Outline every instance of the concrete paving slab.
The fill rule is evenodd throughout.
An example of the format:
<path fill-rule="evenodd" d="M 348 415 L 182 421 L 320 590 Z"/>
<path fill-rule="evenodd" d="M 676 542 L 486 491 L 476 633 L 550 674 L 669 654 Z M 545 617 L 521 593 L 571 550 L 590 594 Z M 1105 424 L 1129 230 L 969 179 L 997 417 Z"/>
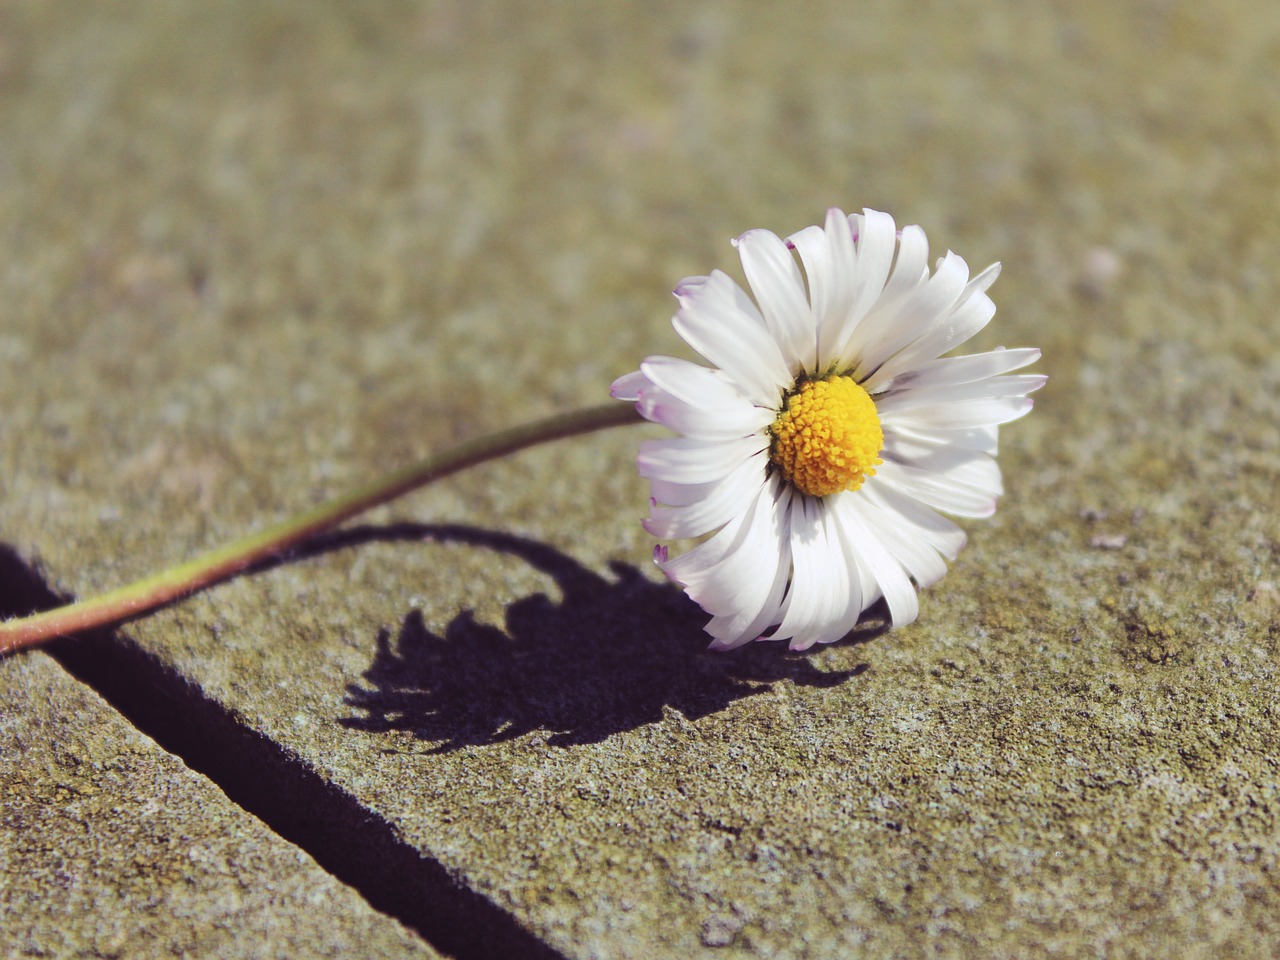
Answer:
<path fill-rule="evenodd" d="M 1280 379 L 1272 316 L 1278 288 L 1276 10 L 1266 3 L 1128 7 L 1090 2 L 1046 13 L 1017 5 L 815 5 L 807 16 L 746 4 L 523 7 L 500 4 L 385 5 L 375 14 L 336 4 L 138 6 L 76 17 L 12 10 L 5 63 L 15 95 L 0 105 L 4 237 L 0 537 L 62 594 L 84 595 L 177 560 L 464 436 L 601 398 L 608 381 L 648 353 L 677 350 L 666 292 L 679 277 L 733 264 L 725 239 L 751 226 L 796 230 L 832 203 L 886 208 L 978 265 L 1002 257 L 998 321 L 978 346 L 1040 344 L 1051 379 L 1032 418 L 1008 430 L 1002 456 L 1010 495 L 907 629 L 794 658 L 768 646 L 721 657 L 702 652 L 701 615 L 654 578 L 638 524 L 646 492 L 629 465 L 639 431 L 576 440 L 487 467 L 379 512 L 354 535 L 132 625 L 103 649 L 158 686 L 199 692 L 202 723 L 271 745 L 251 767 L 265 783 L 303 771 L 319 785 L 298 790 L 409 851 L 396 878 L 471 893 L 452 926 L 502 916 L 564 956 L 1271 956 L 1280 942 L 1276 813 Z M 443 925 L 472 956 L 513 940 L 470 941 Z"/>
<path fill-rule="evenodd" d="M 152 957 L 207 956 L 256 958 L 313 956 L 438 957 L 421 939 L 369 904 L 228 799 L 217 787 L 131 727 L 95 693 L 72 678 L 46 654 L 37 652 L 0 663 L 0 693 L 6 706 L 0 717 L 0 955 L 7 957 Z"/>

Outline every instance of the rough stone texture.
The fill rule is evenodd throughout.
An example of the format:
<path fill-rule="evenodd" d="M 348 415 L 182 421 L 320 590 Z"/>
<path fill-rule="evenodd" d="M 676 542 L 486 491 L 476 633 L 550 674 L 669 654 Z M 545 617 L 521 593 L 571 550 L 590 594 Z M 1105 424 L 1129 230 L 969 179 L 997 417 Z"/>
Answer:
<path fill-rule="evenodd" d="M 827 203 L 888 209 L 979 265 L 1001 257 L 1000 314 L 977 346 L 1040 344 L 1051 379 L 1032 418 L 1007 430 L 1002 458 L 1010 494 L 909 628 L 793 658 L 769 646 L 720 657 L 701 652 L 700 614 L 653 578 L 637 519 L 646 493 L 630 469 L 636 431 L 579 439 L 477 470 L 379 512 L 346 544 L 231 583 L 127 628 L 123 637 L 197 689 L 568 957 L 631 956 L 1273 956 L 1280 947 L 1277 649 L 1280 638 L 1280 377 L 1274 304 L 1279 301 L 1280 8 L 1272 3 L 1084 3 L 1054 6 L 976 3 L 666 4 L 341 3 L 20 5 L 0 13 L 0 411 L 0 535 L 62 592 L 84 595 L 172 562 L 464 436 L 601 398 L 607 382 L 649 352 L 678 352 L 666 291 L 683 275 L 734 266 L 727 238 L 753 225 L 788 232 L 818 218 Z"/>
<path fill-rule="evenodd" d="M 372 910 L 363 900 L 230 801 L 214 785 L 129 726 L 99 696 L 69 676 L 47 655 L 38 652 L 0 664 L 0 694 L 6 707 L 0 717 L 0 957 L 149 957 L 208 956 L 252 958 L 318 956 L 426 957 L 440 956 L 393 920 Z"/>

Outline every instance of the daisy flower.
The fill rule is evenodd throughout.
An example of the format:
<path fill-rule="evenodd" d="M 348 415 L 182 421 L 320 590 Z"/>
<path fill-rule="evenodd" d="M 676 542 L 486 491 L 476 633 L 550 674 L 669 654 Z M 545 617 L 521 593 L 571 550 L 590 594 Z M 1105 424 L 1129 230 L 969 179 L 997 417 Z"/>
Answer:
<path fill-rule="evenodd" d="M 890 215 L 870 210 L 851 216 L 832 208 L 823 227 L 810 226 L 784 240 L 765 230 L 752 230 L 735 240 L 752 296 L 722 271 L 684 280 L 676 289 L 675 331 L 713 366 L 655 355 L 611 385 L 614 398 L 634 402 L 640 415 L 681 435 L 642 443 L 637 466 L 651 486 L 651 512 L 643 526 L 658 539 L 704 539 L 679 557 L 659 545 L 654 556 L 663 571 L 712 617 L 706 627 L 716 649 L 729 649 L 756 639 L 788 640 L 795 651 L 840 639 L 882 597 L 894 627 L 913 621 L 918 613 L 917 590 L 938 581 L 965 541 L 963 530 L 937 511 L 964 517 L 990 516 L 1003 489 L 996 454 L 998 426 L 1027 414 L 1043 375 L 1006 375 L 1035 361 L 1041 352 L 1033 347 L 942 358 L 984 327 L 996 311 L 987 291 L 1000 271 L 997 263 L 970 279 L 966 262 L 949 251 L 929 273 L 925 233 L 915 225 L 897 231 Z"/>

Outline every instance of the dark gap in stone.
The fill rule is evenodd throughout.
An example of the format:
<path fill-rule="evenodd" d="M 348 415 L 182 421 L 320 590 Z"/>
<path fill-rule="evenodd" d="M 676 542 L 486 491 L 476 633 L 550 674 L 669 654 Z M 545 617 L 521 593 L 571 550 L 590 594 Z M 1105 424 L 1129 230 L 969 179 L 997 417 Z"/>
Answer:
<path fill-rule="evenodd" d="M 271 830 L 308 853 L 320 866 L 362 895 L 373 907 L 412 928 L 438 950 L 462 960 L 520 957 L 553 960 L 564 958 L 491 901 L 455 881 L 442 865 L 398 838 L 396 827 L 311 770 L 303 759 L 239 722 L 235 715 L 149 655 L 119 630 L 102 630 L 45 645 L 43 649 L 79 680 L 91 687 L 140 731 L 218 785 L 231 800 L 266 824 Z M 0 616 L 18 616 L 59 605 L 64 602 L 11 549 L 0 544 Z"/>

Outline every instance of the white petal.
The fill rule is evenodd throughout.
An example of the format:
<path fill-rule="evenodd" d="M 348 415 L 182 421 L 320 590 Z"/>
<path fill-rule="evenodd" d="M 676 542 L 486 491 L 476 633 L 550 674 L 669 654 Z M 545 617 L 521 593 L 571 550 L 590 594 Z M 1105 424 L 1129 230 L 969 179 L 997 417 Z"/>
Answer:
<path fill-rule="evenodd" d="M 720 530 L 679 556 L 669 558 L 665 556 L 658 560 L 658 565 L 672 581 L 683 586 L 687 579 L 695 578 L 701 571 L 713 567 L 725 558 L 739 540 L 749 515 L 745 508 L 742 512 L 731 517 Z"/>
<path fill-rule="evenodd" d="M 832 549 L 841 551 L 848 575 L 844 580 L 841 591 L 833 598 L 833 612 L 829 626 L 815 636 L 815 642 L 820 644 L 834 642 L 846 636 L 857 623 L 863 610 L 879 597 L 879 592 L 864 592 L 863 585 L 864 578 L 860 575 L 857 557 L 841 528 L 842 522 L 838 511 L 826 504 L 822 512 L 828 542 Z"/>
<path fill-rule="evenodd" d="M 649 517 L 641 523 L 647 531 L 661 539 L 678 539 L 698 537 L 717 529 L 735 516 L 744 513 L 750 501 L 765 482 L 765 472 L 753 461 L 747 461 L 733 472 L 702 500 L 693 504 L 677 506 L 654 506 Z"/>
<path fill-rule="evenodd" d="M 817 500 L 805 497 L 794 497 L 793 514 L 789 533 L 792 558 L 792 570 L 791 579 L 781 608 L 782 619 L 770 639 L 791 640 L 791 648 L 797 650 L 807 649 L 813 642 L 806 637 L 806 632 L 814 621 L 822 617 L 822 609 L 825 597 L 817 585 L 829 553 L 825 533 L 816 515 Z"/>
<path fill-rule="evenodd" d="M 924 537 L 920 536 L 910 523 L 899 514 L 884 507 L 883 501 L 868 492 L 865 487 L 859 491 L 858 510 L 874 536 L 878 538 L 920 588 L 926 587 L 940 580 L 948 570 L 946 560 Z"/>
<path fill-rule="evenodd" d="M 995 497 L 1003 494 L 1001 473 L 994 459 L 985 453 L 950 444 L 938 444 L 899 435 L 887 435 L 882 455 L 885 462 L 900 464 L 919 470 L 946 476 L 953 482 L 965 484 L 985 496 Z"/>
<path fill-rule="evenodd" d="M 890 275 L 879 297 L 868 307 L 860 323 L 838 343 L 838 352 L 830 358 L 840 369 L 850 369 L 859 365 L 867 344 L 884 338 L 886 330 L 891 331 L 902 327 L 899 316 L 909 298 L 930 279 L 926 263 L 928 246 L 924 232 L 917 226 L 906 226 L 898 238 L 897 254 Z"/>
<path fill-rule="evenodd" d="M 832 208 L 827 211 L 825 228 L 809 227 L 789 237 L 787 242 L 796 248 L 804 266 L 813 314 L 817 329 L 817 357 L 812 370 L 824 371 L 833 355 L 836 342 L 842 333 L 851 311 L 855 294 L 855 252 L 852 227 L 848 218 L 840 209 Z"/>
<path fill-rule="evenodd" d="M 794 375 L 802 369 L 812 369 L 816 362 L 816 330 L 804 284 L 793 255 L 781 239 L 768 230 L 751 230 L 735 240 L 749 286 L 768 327 L 782 351 L 790 372 Z"/>
<path fill-rule="evenodd" d="M 764 321 L 734 281 L 721 271 L 715 271 L 711 276 L 677 287 L 676 294 L 681 307 L 672 321 L 678 334 L 701 355 L 724 372 L 755 403 L 768 406 L 776 405 L 782 390 L 791 385 L 791 372 L 778 344 L 764 325 Z"/>
<path fill-rule="evenodd" d="M 910 436 L 927 442 L 978 451 L 994 456 L 998 451 L 998 427 L 994 425 L 960 430 L 928 429 L 915 425 L 908 428 L 901 423 L 893 425 L 892 433 L 897 436 Z"/>
<path fill-rule="evenodd" d="M 885 377 L 882 369 L 862 384 L 869 393 L 883 394 L 907 387 L 927 387 L 972 382 L 1007 373 L 1029 365 L 1040 358 L 1042 352 L 1036 348 L 1022 348 L 1012 349 L 998 348 L 993 351 L 957 357 L 946 357 L 925 361 L 911 369 L 902 372 L 891 380 Z"/>
<path fill-rule="evenodd" d="M 845 352 L 845 346 L 864 317 L 882 294 L 893 263 L 897 245 L 894 220 L 887 214 L 867 209 L 862 214 L 850 216 L 851 229 L 857 234 L 855 268 L 853 280 L 854 294 L 852 306 L 840 332 L 834 337 L 833 354 L 839 356 Z"/>
<path fill-rule="evenodd" d="M 966 542 L 966 534 L 958 525 L 924 504 L 906 494 L 894 489 L 877 474 L 866 482 L 858 493 L 882 507 L 894 517 L 894 526 L 906 525 L 918 539 L 927 544 L 947 560 L 953 561 Z"/>
<path fill-rule="evenodd" d="M 874 578 L 868 564 L 858 561 L 855 550 L 853 569 L 858 582 L 862 605 L 864 610 L 875 604 L 883 595 L 879 585 Z M 845 544 L 850 545 L 848 549 L 853 550 L 851 538 L 842 534 Z M 840 512 L 836 510 L 836 516 L 840 517 Z"/>
<path fill-rule="evenodd" d="M 855 380 L 864 381 L 891 356 L 929 332 L 951 315 L 968 278 L 968 269 L 963 259 L 950 252 L 938 264 L 934 274 L 926 281 L 917 285 L 906 298 L 897 303 L 882 303 L 874 306 L 844 349 L 843 364 L 853 367 Z"/>
<path fill-rule="evenodd" d="M 640 476 L 685 484 L 705 483 L 722 479 L 747 459 L 769 448 L 769 440 L 763 433 L 751 436 L 719 441 L 707 441 L 683 437 L 641 441 L 637 460 Z"/>
<path fill-rule="evenodd" d="M 663 478 L 650 478 L 650 491 L 651 499 L 667 506 L 676 507 L 684 507 L 693 505 L 714 495 L 719 485 L 740 468 L 757 470 L 763 475 L 767 469 L 767 460 L 762 454 L 757 454 L 758 462 L 752 463 L 748 460 L 732 464 L 722 477 L 707 481 L 696 482 L 670 481 Z"/>
<path fill-rule="evenodd" d="M 897 627 L 914 621 L 918 614 L 918 596 L 905 571 L 863 517 L 860 508 L 861 500 L 855 492 L 834 497 L 832 506 L 840 512 L 841 530 L 860 565 L 865 564 L 884 597 L 889 608 L 892 625 Z"/>
<path fill-rule="evenodd" d="M 950 404 L 977 400 L 1022 397 L 1041 388 L 1045 384 L 1047 376 L 1028 374 L 991 377 L 986 379 L 953 384 L 936 384 L 918 385 L 914 383 L 901 388 L 895 387 L 875 399 L 877 412 L 883 416 L 888 413 L 941 404 Z"/>
<path fill-rule="evenodd" d="M 995 314 L 995 305 L 983 291 L 974 289 L 974 281 L 970 281 L 957 301 L 957 305 L 952 312 L 880 365 L 876 373 L 876 381 L 883 383 L 966 342 L 983 328 Z M 979 276 L 994 278 L 993 267 Z M 877 387 L 870 387 L 868 392 L 873 392 Z"/>
<path fill-rule="evenodd" d="M 635 371 L 617 378 L 610 386 L 610 396 L 615 399 L 627 401 L 636 401 L 639 396 L 639 391 L 650 382 L 641 371 Z"/>
<path fill-rule="evenodd" d="M 822 227 L 811 225 L 787 237 L 784 243 L 799 254 L 807 285 L 810 305 L 813 317 L 820 318 L 825 316 L 829 294 L 828 290 L 834 274 L 831 265 L 830 247 L 827 236 Z"/>
<path fill-rule="evenodd" d="M 711 615 L 729 618 L 740 617 L 745 625 L 754 619 L 764 608 L 773 585 L 781 555 L 780 543 L 785 529 L 785 513 L 775 509 L 773 492 L 763 484 L 749 507 L 746 515 L 732 542 L 715 563 L 664 565 L 664 570 L 685 587 L 688 595 Z"/>
<path fill-rule="evenodd" d="M 789 543 L 784 539 L 780 544 L 780 562 L 764 604 L 755 617 L 748 621 L 742 613 L 723 617 L 713 617 L 703 629 L 714 638 L 708 648 L 718 651 L 731 650 L 753 641 L 772 639 L 761 635 L 767 628 L 779 621 L 781 602 L 789 578 L 791 561 Z"/>
<path fill-rule="evenodd" d="M 987 517 L 994 513 L 997 501 L 996 495 L 988 495 L 969 486 L 949 480 L 946 475 L 887 461 L 878 467 L 874 479 L 914 498 L 929 506 L 958 516 L 977 517 Z"/>
<path fill-rule="evenodd" d="M 731 615 L 713 617 L 704 628 L 714 638 L 710 646 L 714 650 L 727 650 L 761 638 L 761 633 L 770 626 L 778 623 L 781 618 L 781 602 L 790 577 L 792 563 L 789 541 L 790 507 L 791 498 L 788 494 L 777 501 L 774 515 L 777 525 L 774 531 L 777 537 L 775 550 L 777 561 L 773 579 L 763 593 L 763 602 L 754 616 L 750 616 L 750 607 L 745 607 Z M 766 563 L 774 563 L 771 558 Z"/>
<path fill-rule="evenodd" d="M 650 479 L 650 496 L 652 500 L 667 506 L 676 507 L 687 507 L 705 500 L 714 493 L 727 477 L 721 480 L 699 483 L 686 483 L 670 482 L 660 479 Z"/>
<path fill-rule="evenodd" d="M 924 429 L 963 429 L 1004 424 L 1025 416 L 1033 408 L 1033 401 L 1027 397 L 1016 397 L 982 399 L 951 403 L 932 404 L 900 412 L 890 410 L 881 413 L 881 423 L 886 430 L 899 424 L 909 429 L 913 427 Z"/>
<path fill-rule="evenodd" d="M 964 293 L 959 300 L 963 302 L 973 295 L 984 293 L 992 286 L 1001 273 L 1002 266 L 999 261 L 988 266 L 970 281 Z"/>
<path fill-rule="evenodd" d="M 641 364 L 641 371 L 652 383 L 676 397 L 695 407 L 710 409 L 732 406 L 753 406 L 748 398 L 731 383 L 712 370 L 686 360 L 661 356 L 647 357 Z"/>
<path fill-rule="evenodd" d="M 877 304 L 898 304 L 928 279 L 928 242 L 924 231 L 917 225 L 909 225 L 902 228 L 898 240 L 898 248 L 892 272 Z"/>
<path fill-rule="evenodd" d="M 854 625 L 842 619 L 846 613 L 853 576 L 848 556 L 841 544 L 829 538 L 835 532 L 823 516 L 828 502 L 812 498 L 798 498 L 792 509 L 800 516 L 794 516 L 791 524 L 792 576 L 782 621 L 773 635 L 775 639 L 791 639 L 790 649 L 804 651 L 836 629 L 840 631 L 833 639 L 843 636 Z"/>
<path fill-rule="evenodd" d="M 768 426 L 774 418 L 774 412 L 755 407 L 744 401 L 727 403 L 721 406 L 694 406 L 654 385 L 641 389 L 636 409 L 644 417 L 689 437 L 708 440 L 725 440 L 755 434 Z"/>

